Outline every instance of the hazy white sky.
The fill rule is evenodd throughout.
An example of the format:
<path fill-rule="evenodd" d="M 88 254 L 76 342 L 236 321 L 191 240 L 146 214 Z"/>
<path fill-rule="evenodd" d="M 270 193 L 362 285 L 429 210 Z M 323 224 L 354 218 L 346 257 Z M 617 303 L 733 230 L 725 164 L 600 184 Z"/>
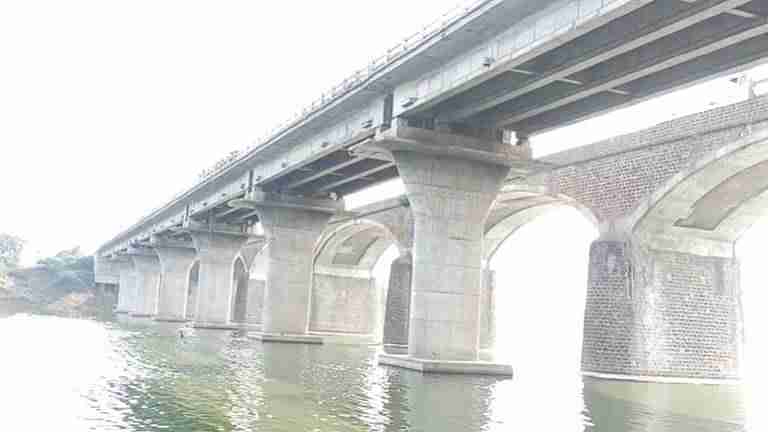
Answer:
<path fill-rule="evenodd" d="M 233 149 L 242 148 L 341 79 L 458 3 L 458 0 L 389 0 L 385 3 L 359 0 L 303 1 L 259 2 L 255 1 L 149 0 L 29 0 L 0 2 L 0 192 L 0 231 L 19 235 L 28 241 L 25 262 L 77 245 L 89 252 L 191 183 L 199 172 Z M 608 127 L 571 129 L 534 141 L 538 152 L 547 152 L 604 137 L 597 135 L 635 127 L 636 113 L 607 121 Z M 663 109 L 645 110 L 644 122 L 651 124 L 686 106 L 702 107 L 713 92 L 704 90 L 697 99 L 686 97 L 681 105 L 664 104 Z M 728 82 L 726 94 L 735 90 Z"/>

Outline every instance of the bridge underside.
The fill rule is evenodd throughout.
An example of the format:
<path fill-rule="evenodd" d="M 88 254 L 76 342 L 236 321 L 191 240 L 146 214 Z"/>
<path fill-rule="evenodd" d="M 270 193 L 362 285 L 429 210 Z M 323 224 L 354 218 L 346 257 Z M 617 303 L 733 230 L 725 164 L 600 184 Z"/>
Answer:
<path fill-rule="evenodd" d="M 675 0 L 651 2 L 629 13 L 521 63 L 498 68 L 490 79 L 454 95 L 448 95 L 405 113 L 407 117 L 435 123 L 478 125 L 509 128 L 524 134 L 531 134 L 573 122 L 598 113 L 645 99 L 656 94 L 748 65 L 765 56 L 768 6 L 764 1 L 713 1 Z"/>

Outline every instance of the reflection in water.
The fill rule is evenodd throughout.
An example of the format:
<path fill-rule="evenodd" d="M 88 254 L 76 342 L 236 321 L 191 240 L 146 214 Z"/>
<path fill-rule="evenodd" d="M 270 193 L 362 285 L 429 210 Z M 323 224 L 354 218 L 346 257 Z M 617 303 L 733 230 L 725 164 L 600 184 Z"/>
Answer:
<path fill-rule="evenodd" d="M 0 430 L 157 431 L 478 431 L 539 430 L 607 432 L 626 431 L 743 431 L 746 419 L 741 387 L 729 386 L 634 383 L 580 378 L 572 374 L 532 378 L 526 375 L 509 381 L 485 377 L 427 375 L 375 365 L 375 347 L 262 344 L 237 333 L 199 330 L 191 337 L 179 340 L 174 324 L 138 323 L 114 324 L 56 318 L 18 315 L 0 320 L 0 339 L 4 342 L 0 365 L 0 404 L 3 408 Z M 764 430 L 753 421 L 749 430 Z"/>

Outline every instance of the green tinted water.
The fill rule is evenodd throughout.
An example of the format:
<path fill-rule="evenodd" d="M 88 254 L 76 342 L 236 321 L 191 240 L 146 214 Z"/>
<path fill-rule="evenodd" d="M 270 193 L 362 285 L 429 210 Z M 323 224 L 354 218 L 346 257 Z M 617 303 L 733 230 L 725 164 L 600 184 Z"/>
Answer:
<path fill-rule="evenodd" d="M 0 318 L 0 431 L 494 431 L 528 430 L 557 431 L 743 431 L 747 421 L 740 387 L 630 383 L 579 378 L 578 374 L 536 377 L 520 376 L 513 380 L 460 376 L 434 376 L 375 365 L 376 347 L 325 345 L 262 344 L 235 332 L 198 330 L 193 336 L 180 340 L 175 326 L 156 323 L 110 323 L 26 315 Z"/>

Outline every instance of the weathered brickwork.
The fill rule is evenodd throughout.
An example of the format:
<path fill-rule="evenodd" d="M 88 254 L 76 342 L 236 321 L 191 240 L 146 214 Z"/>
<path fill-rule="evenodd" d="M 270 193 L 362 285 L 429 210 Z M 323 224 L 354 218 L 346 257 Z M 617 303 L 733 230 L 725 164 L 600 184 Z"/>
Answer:
<path fill-rule="evenodd" d="M 742 322 L 737 263 L 732 259 L 701 256 L 676 252 L 642 250 L 622 241 L 595 241 L 591 248 L 587 303 L 584 324 L 582 367 L 583 371 L 642 376 L 657 376 L 718 379 L 738 377 L 742 334 Z"/>
<path fill-rule="evenodd" d="M 663 183 L 708 152 L 733 142 L 748 132 L 768 127 L 768 97 L 762 97 L 666 122 L 649 129 L 560 153 L 542 159 L 547 162 L 562 166 L 548 175 L 540 176 L 536 181 L 545 183 L 553 193 L 560 193 L 575 199 L 591 210 L 600 221 L 614 220 L 631 212 L 643 199 L 648 197 L 660 187 Z"/>

